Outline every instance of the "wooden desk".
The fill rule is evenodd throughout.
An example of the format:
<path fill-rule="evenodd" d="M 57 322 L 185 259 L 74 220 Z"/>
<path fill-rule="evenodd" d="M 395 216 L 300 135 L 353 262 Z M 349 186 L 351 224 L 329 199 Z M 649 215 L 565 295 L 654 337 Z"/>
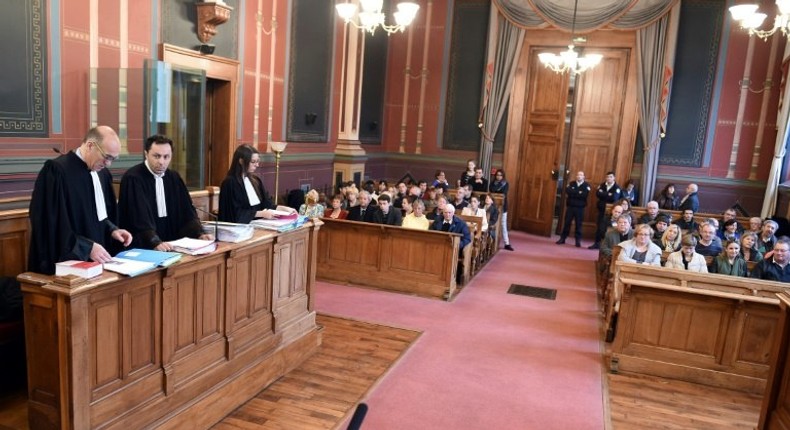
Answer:
<path fill-rule="evenodd" d="M 171 267 L 128 278 L 108 272 L 85 284 L 71 289 L 52 282 L 52 277 L 30 273 L 20 275 L 24 297 L 28 365 L 29 417 L 31 429 L 144 428 L 207 428 L 314 353 L 322 338 L 315 323 L 313 292 L 315 280 L 317 234 L 321 224 L 320 220 L 288 233 L 257 232 L 251 240 L 237 244 L 221 243 L 217 251 L 205 256 L 187 256 Z"/>

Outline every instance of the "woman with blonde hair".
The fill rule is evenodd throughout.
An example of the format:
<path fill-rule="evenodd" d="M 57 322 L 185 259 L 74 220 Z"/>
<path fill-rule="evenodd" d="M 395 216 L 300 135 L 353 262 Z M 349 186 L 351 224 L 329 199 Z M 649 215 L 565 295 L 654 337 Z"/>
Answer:
<path fill-rule="evenodd" d="M 325 210 L 324 206 L 318 203 L 319 196 L 317 191 L 315 189 L 311 189 L 305 196 L 305 203 L 300 206 L 299 210 L 299 214 L 306 216 L 309 218 L 319 218 L 323 215 Z"/>
<path fill-rule="evenodd" d="M 657 245 L 652 242 L 653 230 L 648 224 L 638 224 L 635 229 L 633 239 L 622 241 L 619 245 L 622 249 L 617 260 L 625 262 L 645 264 L 656 266 L 660 266 L 661 262 L 662 250 Z"/>
<path fill-rule="evenodd" d="M 679 226 L 675 224 L 670 224 L 667 228 L 662 236 L 659 244 L 656 244 L 665 252 L 675 252 L 680 250 L 681 246 L 682 236 L 681 231 Z"/>

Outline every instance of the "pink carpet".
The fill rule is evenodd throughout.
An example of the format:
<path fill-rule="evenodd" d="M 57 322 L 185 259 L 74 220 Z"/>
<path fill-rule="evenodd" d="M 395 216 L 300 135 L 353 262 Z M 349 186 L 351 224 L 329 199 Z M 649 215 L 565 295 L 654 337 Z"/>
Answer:
<path fill-rule="evenodd" d="M 318 282 L 316 304 L 319 312 L 423 331 L 422 336 L 364 400 L 370 408 L 362 429 L 602 429 L 604 425 L 602 394 L 602 372 L 598 336 L 598 315 L 593 267 L 597 252 L 568 245 L 556 246 L 551 239 L 514 232 L 510 237 L 516 252 L 501 251 L 452 302 Z M 506 294 L 511 283 L 558 289 L 556 301 Z"/>

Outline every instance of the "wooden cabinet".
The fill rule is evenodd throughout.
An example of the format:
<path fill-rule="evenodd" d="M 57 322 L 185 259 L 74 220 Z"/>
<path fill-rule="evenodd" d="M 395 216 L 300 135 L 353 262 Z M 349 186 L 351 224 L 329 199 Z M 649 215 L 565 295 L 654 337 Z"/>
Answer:
<path fill-rule="evenodd" d="M 18 276 L 23 286 L 29 375 L 29 427 L 38 429 L 139 428 L 148 426 L 166 428 L 207 428 L 311 355 L 320 343 L 311 299 L 315 277 L 314 250 L 319 223 L 283 234 L 259 232 L 249 242 L 220 245 L 217 251 L 206 256 L 188 257 L 173 266 L 128 279 L 108 272 L 86 284 L 70 288 L 52 282 L 52 277 L 29 273 Z"/>

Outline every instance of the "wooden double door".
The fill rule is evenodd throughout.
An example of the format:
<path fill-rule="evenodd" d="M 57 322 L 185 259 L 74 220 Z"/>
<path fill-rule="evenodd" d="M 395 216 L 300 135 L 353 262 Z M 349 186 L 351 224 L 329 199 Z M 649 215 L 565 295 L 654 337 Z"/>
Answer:
<path fill-rule="evenodd" d="M 536 57 L 539 53 L 558 49 L 525 43 L 517 79 L 514 85 L 510 131 L 506 156 L 510 170 L 511 190 L 510 216 L 512 228 L 546 236 L 550 236 L 556 208 L 565 211 L 564 194 L 558 191 L 558 185 L 575 180 L 576 172 L 584 171 L 592 189 L 585 214 L 585 236 L 594 232 L 596 214 L 594 190 L 609 170 L 615 171 L 618 181 L 623 184 L 631 172 L 636 133 L 637 113 L 633 51 L 627 42 L 615 40 L 607 45 L 587 50 L 605 55 L 602 62 L 596 67 L 575 77 L 571 91 L 569 74 L 559 74 L 545 68 Z M 564 212 L 560 212 L 560 229 Z"/>

